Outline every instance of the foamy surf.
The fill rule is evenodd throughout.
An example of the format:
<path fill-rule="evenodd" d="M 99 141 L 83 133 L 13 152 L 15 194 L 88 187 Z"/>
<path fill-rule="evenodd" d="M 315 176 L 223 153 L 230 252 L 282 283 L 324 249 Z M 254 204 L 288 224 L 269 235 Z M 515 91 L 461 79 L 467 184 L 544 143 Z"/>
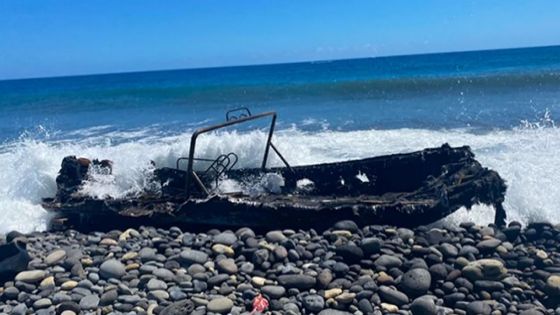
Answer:
<path fill-rule="evenodd" d="M 555 183 L 560 174 L 560 130 L 552 125 L 545 126 L 531 124 L 521 128 L 480 133 L 465 129 L 437 130 L 415 129 L 304 132 L 296 129 L 277 131 L 274 142 L 293 165 L 300 165 L 339 161 L 388 154 L 414 151 L 429 147 L 435 147 L 447 142 L 453 146 L 470 145 L 482 164 L 498 171 L 508 184 L 505 206 L 509 220 L 516 220 L 524 223 L 543 220 L 560 223 L 560 186 Z M 147 134 L 140 132 L 118 134 L 119 144 L 112 142 L 114 134 L 98 135 L 93 138 L 69 141 L 41 141 L 25 138 L 0 147 L 0 210 L 3 214 L 0 218 L 0 233 L 15 229 L 26 232 L 45 229 L 47 218 L 46 213 L 39 204 L 42 198 L 54 195 L 56 188 L 55 180 L 62 158 L 67 155 L 114 160 L 114 177 L 107 181 L 92 183 L 84 188 L 89 194 L 100 197 L 109 196 L 116 197 L 133 194 L 145 188 L 151 160 L 158 166 L 174 166 L 177 157 L 187 155 L 190 136 L 189 132 L 173 136 L 159 136 L 151 132 Z M 203 136 L 199 141 L 198 156 L 213 157 L 221 153 L 234 152 L 239 155 L 239 167 L 258 167 L 262 158 L 266 134 L 260 130 L 246 133 L 228 132 Z M 480 206 L 469 212 L 461 210 L 446 219 L 446 225 L 464 221 L 472 221 L 482 224 L 491 223 L 494 210 Z M 280 161 L 273 155 L 269 165 L 280 165 Z"/>

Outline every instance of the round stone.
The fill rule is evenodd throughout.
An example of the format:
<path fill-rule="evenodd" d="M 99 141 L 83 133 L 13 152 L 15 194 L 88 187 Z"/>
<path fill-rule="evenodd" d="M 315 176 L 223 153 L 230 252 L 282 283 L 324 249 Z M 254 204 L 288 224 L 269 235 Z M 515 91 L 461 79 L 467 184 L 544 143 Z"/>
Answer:
<path fill-rule="evenodd" d="M 66 254 L 65 250 L 61 249 L 59 249 L 50 253 L 45 259 L 45 263 L 48 265 L 53 265 L 57 264 L 63 260 L 66 256 Z"/>
<path fill-rule="evenodd" d="M 153 290 L 155 291 L 150 291 L 150 293 L 148 295 L 149 298 L 153 298 L 156 300 L 165 300 L 169 299 L 169 294 L 167 291 L 163 290 Z"/>
<path fill-rule="evenodd" d="M 493 250 L 501 244 L 501 241 L 497 239 L 492 238 L 490 239 L 484 240 L 478 243 L 476 246 L 479 250 L 484 252 L 488 252 Z"/>
<path fill-rule="evenodd" d="M 238 239 L 244 240 L 247 238 L 251 237 L 255 237 L 255 235 L 254 231 L 247 227 L 243 227 L 238 230 L 237 230 L 235 234 L 240 238 Z"/>
<path fill-rule="evenodd" d="M 55 283 L 54 278 L 53 276 L 49 276 L 41 281 L 40 286 L 40 287 L 42 290 L 47 289 L 52 289 L 55 287 Z"/>
<path fill-rule="evenodd" d="M 305 309 L 311 312 L 315 313 L 321 311 L 324 307 L 324 300 L 321 296 L 314 294 L 310 295 L 308 295 L 304 297 L 303 296 L 302 303 Z"/>
<path fill-rule="evenodd" d="M 349 244 L 345 244 L 347 245 L 343 245 L 336 248 L 336 254 L 341 257 L 346 261 L 350 263 L 354 263 L 358 262 L 362 259 L 364 255 L 363 250 L 359 247 L 355 245 Z"/>
<path fill-rule="evenodd" d="M 456 257 L 459 253 L 458 249 L 454 246 L 452 244 L 446 243 L 442 243 L 438 248 L 440 252 L 445 256 L 443 257 Z"/>
<path fill-rule="evenodd" d="M 492 311 L 492 310 L 489 304 L 482 301 L 472 301 L 474 302 L 470 302 L 467 306 L 467 314 L 472 315 L 490 315 Z"/>
<path fill-rule="evenodd" d="M 265 236 L 267 241 L 273 243 L 281 243 L 288 238 L 280 231 L 276 230 L 277 231 L 271 231 L 267 233 L 266 234 Z"/>
<path fill-rule="evenodd" d="M 288 253 L 287 249 L 283 246 L 278 246 L 274 248 L 273 252 L 275 257 L 280 261 L 281 261 L 288 257 Z"/>
<path fill-rule="evenodd" d="M 230 232 L 223 232 L 219 234 L 218 234 L 213 237 L 213 241 L 218 244 L 228 245 L 232 245 L 237 241 L 237 237 L 234 233 Z"/>
<path fill-rule="evenodd" d="M 79 306 L 76 302 L 70 301 L 65 301 L 67 302 L 63 302 L 57 305 L 57 311 L 60 312 L 67 311 L 71 311 L 77 314 L 81 311 Z"/>
<path fill-rule="evenodd" d="M 173 303 L 162 309 L 159 315 L 178 315 L 191 314 L 193 311 L 195 307 L 194 303 L 189 299 L 184 300 Z"/>
<path fill-rule="evenodd" d="M 150 279 L 147 284 L 146 286 L 148 290 L 152 291 L 157 290 L 166 290 L 167 288 L 167 284 L 163 281 L 156 279 Z"/>
<path fill-rule="evenodd" d="M 204 252 L 196 250 L 188 249 L 186 249 L 180 253 L 180 258 L 184 263 L 188 264 L 188 265 L 197 263 L 198 264 L 203 264 L 208 260 L 208 256 L 209 255 Z"/>
<path fill-rule="evenodd" d="M 546 260 L 548 258 L 548 254 L 544 251 L 539 249 L 535 252 L 535 256 L 541 260 Z"/>
<path fill-rule="evenodd" d="M 102 263 L 99 269 L 99 273 L 102 278 L 108 279 L 112 278 L 119 279 L 126 274 L 126 270 L 124 265 L 120 262 L 114 259 L 110 259 Z"/>
<path fill-rule="evenodd" d="M 250 274 L 254 271 L 254 266 L 252 263 L 248 262 L 243 262 L 245 263 L 242 263 L 239 269 L 239 270 L 241 273 Z"/>
<path fill-rule="evenodd" d="M 323 288 L 326 288 L 331 281 L 333 280 L 333 276 L 330 270 L 328 269 L 323 269 L 319 274 L 317 277 L 317 281 L 319 285 Z"/>
<path fill-rule="evenodd" d="M 267 296 L 273 299 L 278 299 L 285 295 L 286 291 L 285 287 L 279 286 L 270 285 L 266 285 L 261 288 L 261 292 Z"/>
<path fill-rule="evenodd" d="M 178 288 L 177 289 L 176 287 L 169 290 L 169 295 L 172 301 L 179 301 L 187 298 L 187 294 L 182 291 Z"/>
<path fill-rule="evenodd" d="M 391 289 L 390 287 L 384 286 L 380 286 L 379 288 L 379 292 L 381 299 L 389 303 L 399 306 L 406 304 L 409 302 L 407 295 L 397 290 Z"/>
<path fill-rule="evenodd" d="M 100 298 L 99 305 L 103 306 L 107 306 L 112 304 L 113 302 L 117 300 L 118 296 L 118 294 L 117 290 L 111 290 L 104 292 Z"/>
<path fill-rule="evenodd" d="M 252 261 L 255 265 L 260 266 L 261 266 L 266 262 L 268 261 L 270 255 L 267 249 L 258 249 L 260 250 L 256 250 L 253 254 Z"/>
<path fill-rule="evenodd" d="M 97 295 L 91 294 L 83 297 L 80 301 L 79 305 L 82 310 L 92 310 L 97 309 L 98 305 L 99 305 L 100 299 Z"/>
<path fill-rule="evenodd" d="M 479 255 L 479 250 L 475 247 L 471 245 L 466 245 L 462 247 L 459 253 L 459 255 L 463 256 L 474 255 L 476 256 Z"/>
<path fill-rule="evenodd" d="M 167 269 L 163 268 L 159 268 L 153 271 L 153 275 L 165 281 L 171 281 L 175 278 L 175 274 L 171 271 Z"/>
<path fill-rule="evenodd" d="M 265 285 L 266 279 L 262 277 L 255 276 L 251 278 L 251 283 L 256 286 L 259 287 L 261 287 Z"/>
<path fill-rule="evenodd" d="M 24 315 L 27 313 L 28 309 L 25 303 L 21 303 L 17 305 L 12 309 L 11 315 Z"/>
<path fill-rule="evenodd" d="M 475 281 L 475 288 L 480 291 L 492 292 L 495 291 L 500 291 L 504 289 L 504 285 L 503 283 L 498 281 L 484 280 L 477 280 L 479 281 Z"/>
<path fill-rule="evenodd" d="M 105 238 L 101 240 L 99 244 L 103 246 L 114 246 L 118 245 L 118 242 L 116 240 L 109 238 Z"/>
<path fill-rule="evenodd" d="M 64 292 L 56 292 L 52 297 L 52 301 L 55 305 L 59 304 L 63 302 L 67 302 L 72 300 L 71 296 L 67 294 Z"/>
<path fill-rule="evenodd" d="M 218 255 L 222 254 L 227 256 L 230 257 L 234 256 L 235 253 L 233 249 L 229 246 L 228 246 L 221 244 L 216 244 L 212 246 L 212 250 L 214 254 Z"/>
<path fill-rule="evenodd" d="M 345 292 L 343 292 L 343 293 L 335 297 L 335 300 L 340 303 L 345 304 L 347 304 L 352 303 L 356 295 L 355 293 Z"/>
<path fill-rule="evenodd" d="M 142 262 L 145 262 L 155 260 L 157 259 L 157 253 L 156 249 L 147 247 L 145 247 L 140 250 L 138 254 Z"/>
<path fill-rule="evenodd" d="M 340 262 L 336 262 L 332 268 L 332 269 L 335 273 L 342 276 L 342 275 L 346 275 L 350 268 L 347 264 Z"/>
<path fill-rule="evenodd" d="M 52 301 L 50 299 L 46 298 L 41 298 L 33 303 L 33 307 L 36 309 L 39 309 L 46 308 L 52 305 Z"/>
<path fill-rule="evenodd" d="M 381 309 L 388 313 L 398 313 L 399 309 L 398 306 L 392 304 L 386 303 L 381 303 Z"/>
<path fill-rule="evenodd" d="M 494 259 L 481 259 L 476 261 L 470 262 L 462 269 L 462 274 L 467 278 L 472 281 L 481 280 L 496 280 L 502 278 L 507 272 L 502 262 L 498 260 Z"/>
<path fill-rule="evenodd" d="M 127 252 L 127 253 L 123 255 L 121 259 L 124 261 L 128 260 L 132 260 L 138 257 L 138 253 L 134 251 L 130 251 L 132 252 Z"/>
<path fill-rule="evenodd" d="M 66 290 L 71 290 L 76 287 L 77 287 L 78 283 L 78 282 L 71 280 L 65 282 L 61 285 L 61 289 Z"/>
<path fill-rule="evenodd" d="M 306 275 L 282 275 L 278 277 L 278 282 L 283 286 L 287 288 L 296 288 L 302 290 L 306 290 L 311 288 L 315 286 L 316 282 L 316 278 Z"/>
<path fill-rule="evenodd" d="M 399 267 L 402 265 L 402 261 L 398 258 L 394 256 L 384 254 L 375 260 L 374 265 L 384 268 L 389 269 L 395 267 Z"/>
<path fill-rule="evenodd" d="M 130 228 L 128 229 L 119 235 L 119 240 L 121 241 L 125 241 L 132 237 L 139 237 L 140 235 L 140 233 L 136 230 L 132 228 Z"/>
<path fill-rule="evenodd" d="M 368 255 L 379 253 L 380 250 L 382 245 L 382 240 L 379 239 L 374 237 L 370 237 L 372 238 L 364 238 L 361 243 L 360 246 L 365 254 Z"/>
<path fill-rule="evenodd" d="M 207 307 L 208 311 L 216 313 L 219 313 L 224 314 L 230 312 L 233 306 L 233 302 L 228 298 L 222 297 L 211 300 L 208 304 Z"/>
<path fill-rule="evenodd" d="M 226 258 L 228 259 L 223 259 L 218 262 L 217 265 L 218 270 L 222 272 L 230 274 L 234 274 L 238 272 L 238 268 L 234 260 L 230 258 Z"/>
<path fill-rule="evenodd" d="M 21 281 L 27 283 L 37 283 L 41 281 L 45 278 L 47 274 L 45 271 L 41 270 L 32 270 L 30 271 L 23 271 L 17 274 L 15 278 L 15 281 Z"/>
<path fill-rule="evenodd" d="M 207 269 L 203 266 L 199 264 L 191 264 L 187 269 L 188 274 L 191 275 L 195 275 L 200 273 L 204 273 L 206 270 Z"/>
<path fill-rule="evenodd" d="M 552 275 L 547 278 L 546 286 L 547 290 L 550 295 L 559 296 L 560 296 L 560 276 L 558 275 Z"/>
<path fill-rule="evenodd" d="M 350 231 L 344 230 L 336 230 L 332 231 L 332 234 L 337 236 L 337 237 L 350 239 L 352 237 L 352 233 Z"/>
<path fill-rule="evenodd" d="M 15 287 L 9 287 L 5 289 L 2 296 L 8 300 L 12 300 L 17 299 L 18 295 L 21 292 Z"/>
<path fill-rule="evenodd" d="M 230 278 L 229 275 L 223 274 L 220 274 L 213 276 L 208 279 L 207 282 L 210 287 L 217 286 L 226 281 Z"/>
<path fill-rule="evenodd" d="M 406 272 L 402 277 L 400 285 L 400 289 L 409 296 L 414 297 L 426 294 L 431 286 L 431 277 L 430 272 L 424 269 L 419 268 L 415 268 Z"/>
<path fill-rule="evenodd" d="M 433 276 L 434 280 L 445 280 L 448 274 L 446 266 L 443 264 L 435 264 L 431 266 L 430 265 L 429 271 L 431 276 Z"/>
<path fill-rule="evenodd" d="M 324 295 L 326 299 L 334 298 L 339 295 L 343 293 L 342 289 L 338 288 L 331 288 L 333 289 L 326 290 L 324 291 Z"/>
<path fill-rule="evenodd" d="M 140 268 L 140 264 L 136 263 L 131 263 L 133 264 L 129 264 L 125 266 L 125 270 L 128 271 L 135 270 Z"/>
<path fill-rule="evenodd" d="M 410 309 L 414 315 L 436 315 L 437 313 L 437 308 L 434 302 L 431 298 L 427 297 L 419 297 L 413 301 L 410 307 Z"/>
<path fill-rule="evenodd" d="M 338 221 L 338 222 L 334 224 L 333 229 L 338 230 L 346 230 L 353 233 L 357 232 L 359 229 L 358 225 L 353 221 L 351 220 L 341 220 L 343 221 Z"/>
<path fill-rule="evenodd" d="M 414 233 L 412 230 L 405 228 L 398 228 L 397 231 L 398 236 L 404 241 L 407 242 L 412 239 L 414 238 Z"/>
<path fill-rule="evenodd" d="M 370 314 L 374 312 L 374 309 L 371 302 L 368 299 L 364 298 L 358 302 L 358 307 L 360 311 L 365 314 Z"/>

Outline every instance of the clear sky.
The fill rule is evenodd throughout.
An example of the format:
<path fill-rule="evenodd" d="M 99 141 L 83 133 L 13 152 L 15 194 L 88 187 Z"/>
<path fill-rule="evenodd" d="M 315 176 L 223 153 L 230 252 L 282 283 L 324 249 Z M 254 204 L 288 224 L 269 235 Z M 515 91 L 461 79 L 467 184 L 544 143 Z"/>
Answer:
<path fill-rule="evenodd" d="M 140 0 L 103 0 L 89 1 L 67 0 L 0 0 L 0 79 L 201 67 L 322 60 L 418 53 L 554 45 L 560 44 L 560 0 L 342 0 L 338 1 L 272 0 L 239 1 L 187 0 L 148 1 Z"/>

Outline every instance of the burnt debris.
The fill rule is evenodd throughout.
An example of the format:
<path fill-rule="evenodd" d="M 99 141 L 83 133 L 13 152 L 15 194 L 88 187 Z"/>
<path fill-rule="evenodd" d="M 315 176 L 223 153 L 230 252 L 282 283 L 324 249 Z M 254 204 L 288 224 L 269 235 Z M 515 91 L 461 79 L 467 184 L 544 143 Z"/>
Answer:
<path fill-rule="evenodd" d="M 496 225 L 505 225 L 505 212 L 502 206 L 506 189 L 503 179 L 494 171 L 482 167 L 468 147 L 451 148 L 448 144 L 440 147 L 406 154 L 391 155 L 351 161 L 306 166 L 228 170 L 223 176 L 247 185 L 266 174 L 275 174 L 281 177 L 284 184 L 278 193 L 263 192 L 257 195 L 251 195 L 243 191 L 223 193 L 218 190 L 207 191 L 200 188 L 211 184 L 191 182 L 190 194 L 186 193 L 186 171 L 175 168 L 157 168 L 155 178 L 164 187 L 158 195 L 149 194 L 119 199 L 110 198 L 102 200 L 79 194 L 79 187 L 87 178 L 88 168 L 98 162 L 93 162 L 84 166 L 83 159 L 68 157 L 63 160 L 61 172 L 57 179 L 59 191 L 54 199 L 45 199 L 44 208 L 57 214 L 65 225 L 79 226 L 111 222 L 117 225 L 131 225 L 140 224 L 163 225 L 199 224 L 204 225 L 270 227 L 322 227 L 343 219 L 351 219 L 364 224 L 391 224 L 399 226 L 414 226 L 431 223 L 443 218 L 462 207 L 469 208 L 478 203 L 494 206 L 496 210 Z M 312 189 L 300 189 L 300 180 L 313 183 Z"/>

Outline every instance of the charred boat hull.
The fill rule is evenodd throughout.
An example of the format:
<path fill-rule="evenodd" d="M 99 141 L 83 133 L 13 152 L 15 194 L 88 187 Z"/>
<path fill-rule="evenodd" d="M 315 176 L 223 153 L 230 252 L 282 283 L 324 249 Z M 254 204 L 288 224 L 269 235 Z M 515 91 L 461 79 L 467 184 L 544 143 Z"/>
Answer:
<path fill-rule="evenodd" d="M 227 178 L 241 183 L 261 178 L 267 174 L 275 174 L 283 179 L 281 191 L 253 196 L 240 192 L 205 195 L 201 193 L 187 196 L 182 193 L 186 184 L 184 171 L 164 167 L 156 172 L 164 185 L 160 196 L 145 196 L 138 198 L 100 200 L 85 196 L 73 196 L 64 200 L 57 198 L 43 200 L 44 208 L 57 214 L 52 222 L 79 228 L 101 226 L 108 228 L 111 223 L 116 226 L 147 224 L 165 226 L 180 225 L 241 226 L 269 228 L 290 227 L 326 227 L 339 220 L 350 219 L 360 224 L 389 224 L 408 227 L 431 223 L 443 218 L 462 207 L 469 208 L 475 204 L 487 204 L 496 208 L 496 224 L 505 223 L 505 213 L 502 208 L 506 187 L 505 183 L 497 173 L 481 166 L 468 147 L 453 148 L 445 145 L 439 148 L 429 149 L 412 153 L 384 156 L 351 161 L 305 166 L 263 169 L 244 169 L 227 171 Z M 312 185 L 302 188 L 301 181 Z"/>

